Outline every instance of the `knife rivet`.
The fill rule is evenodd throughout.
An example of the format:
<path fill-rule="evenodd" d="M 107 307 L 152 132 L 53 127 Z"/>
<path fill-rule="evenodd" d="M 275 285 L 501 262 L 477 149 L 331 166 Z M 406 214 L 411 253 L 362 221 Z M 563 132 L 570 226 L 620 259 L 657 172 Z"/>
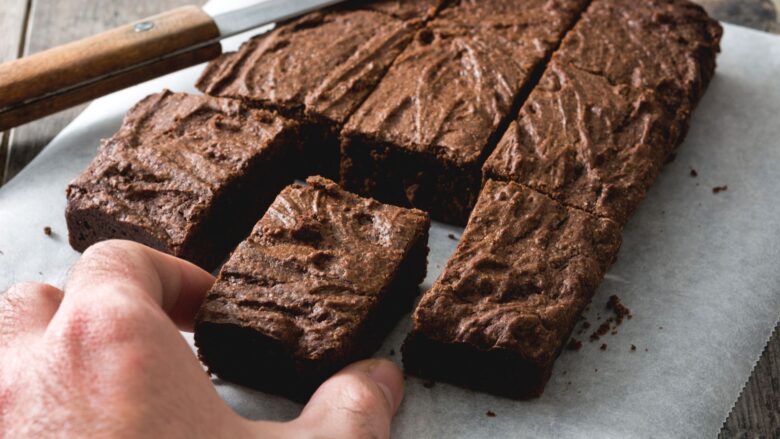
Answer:
<path fill-rule="evenodd" d="M 137 32 L 145 32 L 150 30 L 154 27 L 154 23 L 149 21 L 143 21 L 145 22 L 140 22 L 134 25 L 134 31 Z"/>

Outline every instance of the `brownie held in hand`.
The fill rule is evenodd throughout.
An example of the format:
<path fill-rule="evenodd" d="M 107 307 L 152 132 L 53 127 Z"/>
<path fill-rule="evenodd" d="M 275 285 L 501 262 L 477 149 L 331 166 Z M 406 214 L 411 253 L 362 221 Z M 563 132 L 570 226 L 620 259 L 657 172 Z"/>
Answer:
<path fill-rule="evenodd" d="M 287 171 L 286 154 L 297 146 L 297 124 L 270 112 L 251 109 L 236 100 L 190 95 L 166 91 L 146 98 L 129 111 L 120 130 L 101 145 L 97 155 L 85 172 L 75 179 L 67 189 L 68 206 L 66 212 L 70 242 L 74 249 L 82 251 L 92 244 L 106 239 L 129 239 L 191 261 L 209 270 L 215 268 L 248 233 L 281 188 L 293 180 Z"/>
<path fill-rule="evenodd" d="M 195 340 L 200 358 L 211 372 L 228 381 L 302 400 L 330 375 L 352 362 L 372 354 L 403 313 L 410 310 L 426 271 L 429 218 L 424 212 L 386 205 L 345 192 L 333 182 L 320 177 L 310 177 L 307 186 L 294 184 L 283 190 L 246 240 L 241 243 L 221 270 L 196 319 Z"/>
<path fill-rule="evenodd" d="M 582 211 L 566 207 L 539 193 L 512 182 L 500 182 L 489 180 L 483 190 L 455 253 L 432 288 L 424 295 L 413 314 L 413 328 L 403 347 L 403 363 L 409 373 L 510 397 L 521 398 L 540 395 L 551 374 L 553 364 L 585 306 L 589 303 L 605 272 L 614 260 L 621 242 L 620 227 L 612 221 L 598 218 Z"/>

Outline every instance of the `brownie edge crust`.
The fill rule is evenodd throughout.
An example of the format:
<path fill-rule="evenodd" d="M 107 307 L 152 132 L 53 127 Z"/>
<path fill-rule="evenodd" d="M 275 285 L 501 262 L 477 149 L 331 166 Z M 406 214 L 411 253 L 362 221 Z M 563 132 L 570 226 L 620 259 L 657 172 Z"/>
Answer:
<path fill-rule="evenodd" d="M 579 317 L 614 260 L 621 242 L 620 227 L 614 222 L 563 206 L 546 196 L 517 184 L 489 180 L 482 192 L 458 248 L 433 286 L 422 298 L 412 316 L 413 327 L 402 348 L 404 368 L 408 373 L 512 398 L 526 398 L 540 395 L 551 374 L 553 364 Z"/>
<path fill-rule="evenodd" d="M 212 373 L 228 381 L 303 401 L 328 377 L 350 363 L 371 355 L 403 314 L 411 309 L 426 271 L 429 218 L 425 212 L 385 205 L 343 191 L 333 182 L 320 177 L 310 177 L 307 186 L 294 184 L 283 190 L 247 239 L 239 245 L 223 268 L 196 317 L 195 340 L 199 356 Z"/>

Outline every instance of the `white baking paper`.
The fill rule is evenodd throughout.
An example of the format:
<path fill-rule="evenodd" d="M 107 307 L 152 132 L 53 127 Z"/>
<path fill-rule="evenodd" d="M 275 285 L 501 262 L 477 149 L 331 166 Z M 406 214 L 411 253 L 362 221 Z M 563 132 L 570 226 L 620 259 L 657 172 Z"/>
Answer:
<path fill-rule="evenodd" d="M 635 315 L 619 328 L 619 333 L 561 355 L 543 397 L 519 403 L 442 384 L 426 389 L 420 379 L 408 378 L 406 397 L 392 428 L 395 437 L 414 438 L 497 437 L 590 437 L 611 438 L 648 437 L 715 437 L 776 325 L 780 310 L 780 73 L 780 38 L 734 26 L 727 26 L 717 73 L 694 118 L 690 132 L 675 161 L 668 165 L 626 230 L 620 256 L 595 298 L 587 320 L 595 324 L 609 296 L 616 293 Z M 193 68 L 96 100 L 22 172 L 0 191 L 0 292 L 15 281 L 32 280 L 62 285 L 67 269 L 79 257 L 66 243 L 64 187 L 91 161 L 100 138 L 109 137 L 119 126 L 123 113 L 140 98 L 164 88 L 189 92 L 201 68 Z M 241 414 L 252 419 L 293 419 L 301 410 L 298 404 L 214 380 L 222 397 Z M 446 235 L 460 235 L 460 230 L 437 224 L 432 228 L 430 264 L 424 288 L 429 288 L 457 243 Z M 378 353 L 400 363 L 399 348 L 411 322 L 405 317 Z M 210 11 L 226 10 L 246 1 L 222 1 L 209 4 Z M 729 185 L 726 192 L 712 194 L 713 186 Z M 245 36 L 228 40 L 227 47 L 234 48 Z M 52 226 L 52 238 L 43 234 L 43 227 Z M 697 169 L 698 178 L 690 177 L 690 167 Z M 600 343 L 608 343 L 607 351 L 599 350 Z M 488 409 L 497 416 L 486 417 Z"/>

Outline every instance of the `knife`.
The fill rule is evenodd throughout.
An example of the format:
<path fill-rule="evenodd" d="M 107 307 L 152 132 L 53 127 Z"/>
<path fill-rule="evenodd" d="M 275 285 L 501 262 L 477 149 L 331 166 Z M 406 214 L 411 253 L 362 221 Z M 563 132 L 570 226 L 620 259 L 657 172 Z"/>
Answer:
<path fill-rule="evenodd" d="M 214 16 L 195 6 L 187 6 L 175 9 L 71 43 L 0 65 L 0 132 L 124 88 L 213 59 L 221 54 L 220 40 L 260 26 L 296 17 L 340 2 L 342 0 L 268 0 L 258 4 Z"/>

